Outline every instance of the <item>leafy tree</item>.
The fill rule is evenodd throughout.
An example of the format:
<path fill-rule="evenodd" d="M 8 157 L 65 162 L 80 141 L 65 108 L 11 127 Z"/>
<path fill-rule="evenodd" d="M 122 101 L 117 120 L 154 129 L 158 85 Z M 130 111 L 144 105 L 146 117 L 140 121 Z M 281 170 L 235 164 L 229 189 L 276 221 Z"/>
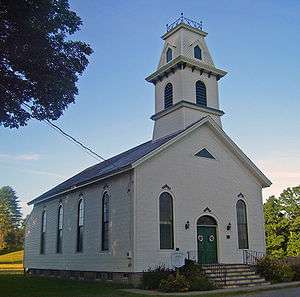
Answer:
<path fill-rule="evenodd" d="M 266 232 L 266 237 L 267 253 L 271 256 L 278 258 L 284 257 L 286 253 L 286 249 L 288 234 L 288 227 L 289 223 L 287 219 L 282 212 L 282 208 L 280 204 L 278 199 L 273 196 L 271 196 L 264 205 L 265 226 Z"/>
<path fill-rule="evenodd" d="M 288 188 L 283 191 L 278 198 L 271 196 L 264 205 L 264 209 L 266 233 L 267 252 L 271 257 L 281 258 L 285 256 L 296 256 L 300 255 L 300 186 L 296 187 Z"/>
<path fill-rule="evenodd" d="M 41 120 L 55 120 L 59 118 L 70 103 L 74 103 L 78 90 L 76 86 L 78 76 L 82 74 L 88 63 L 87 57 L 93 52 L 90 46 L 84 42 L 71 40 L 70 36 L 79 30 L 82 23 L 80 17 L 70 10 L 68 0 L 1 0 L 0 5 L 0 123 L 3 127 L 17 128 L 25 125 L 31 117 Z"/>

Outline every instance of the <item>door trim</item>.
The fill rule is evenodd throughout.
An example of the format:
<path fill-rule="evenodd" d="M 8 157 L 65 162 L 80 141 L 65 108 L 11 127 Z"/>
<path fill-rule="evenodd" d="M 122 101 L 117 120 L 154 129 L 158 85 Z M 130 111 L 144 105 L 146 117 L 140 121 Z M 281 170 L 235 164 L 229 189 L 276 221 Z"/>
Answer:
<path fill-rule="evenodd" d="M 211 227 L 215 227 L 216 233 L 216 237 L 217 241 L 216 246 L 216 263 L 219 263 L 219 229 L 218 220 L 216 216 L 210 214 L 204 213 L 197 217 L 196 216 L 195 225 L 195 234 L 194 234 L 196 250 L 196 255 L 197 263 L 199 263 L 198 254 L 198 226 Z M 216 225 L 209 225 L 201 224 L 197 224 L 198 220 L 204 216 L 209 216 L 213 218 L 216 222 Z"/>

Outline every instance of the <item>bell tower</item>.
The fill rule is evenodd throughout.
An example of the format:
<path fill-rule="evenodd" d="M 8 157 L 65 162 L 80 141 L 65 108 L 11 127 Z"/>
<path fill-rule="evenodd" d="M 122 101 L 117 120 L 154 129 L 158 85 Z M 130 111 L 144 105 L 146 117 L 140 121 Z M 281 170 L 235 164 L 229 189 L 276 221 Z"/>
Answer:
<path fill-rule="evenodd" d="M 162 37 L 164 44 L 157 70 L 145 79 L 155 85 L 155 113 L 151 118 L 154 122 L 153 140 L 154 140 L 184 129 L 193 123 L 208 115 L 221 126 L 221 116 L 225 113 L 219 109 L 218 88 L 218 83 L 219 79 L 226 75 L 226 72 L 215 67 L 205 41 L 207 33 L 202 30 L 202 24 L 186 18 L 181 13 L 181 17 L 171 24 L 167 26 L 167 31 Z"/>

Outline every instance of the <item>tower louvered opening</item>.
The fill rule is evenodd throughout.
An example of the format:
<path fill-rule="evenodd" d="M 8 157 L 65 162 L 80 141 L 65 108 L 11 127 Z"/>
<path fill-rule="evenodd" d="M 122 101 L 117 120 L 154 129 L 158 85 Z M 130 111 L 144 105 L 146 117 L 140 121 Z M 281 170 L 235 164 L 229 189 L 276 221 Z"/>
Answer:
<path fill-rule="evenodd" d="M 164 95 L 164 107 L 165 109 L 171 107 L 173 104 L 173 87 L 171 83 L 168 83 L 165 88 Z"/>
<path fill-rule="evenodd" d="M 206 85 L 201 81 L 197 81 L 196 84 L 196 103 L 203 106 L 207 106 Z"/>

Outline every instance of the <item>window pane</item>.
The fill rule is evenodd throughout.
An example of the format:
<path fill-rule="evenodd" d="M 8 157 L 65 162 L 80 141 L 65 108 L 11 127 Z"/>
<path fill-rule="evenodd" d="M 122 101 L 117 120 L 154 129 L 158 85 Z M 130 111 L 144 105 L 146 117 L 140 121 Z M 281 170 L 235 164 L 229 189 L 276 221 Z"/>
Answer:
<path fill-rule="evenodd" d="M 109 196 L 107 192 L 105 192 L 102 199 L 102 240 L 101 249 L 104 251 L 109 249 Z"/>
<path fill-rule="evenodd" d="M 82 252 L 83 246 L 83 234 L 84 216 L 84 203 L 83 199 L 80 199 L 78 206 L 78 218 L 77 235 L 77 252 Z"/>
<path fill-rule="evenodd" d="M 166 55 L 166 61 L 167 63 L 171 61 L 172 59 L 172 49 L 170 48 L 168 48 Z"/>
<path fill-rule="evenodd" d="M 163 249 L 173 249 L 174 247 L 173 214 L 173 199 L 172 197 L 169 193 L 165 192 L 160 195 L 159 201 L 159 205 L 160 227 L 160 248 Z"/>
<path fill-rule="evenodd" d="M 42 232 L 46 232 L 46 212 L 44 211 L 42 215 Z"/>
<path fill-rule="evenodd" d="M 202 59 L 202 55 L 200 47 L 197 45 L 198 46 L 194 47 L 194 56 L 196 59 L 200 59 L 201 60 Z"/>
<path fill-rule="evenodd" d="M 62 230 L 58 230 L 57 233 L 57 253 L 61 253 L 62 251 Z"/>
<path fill-rule="evenodd" d="M 217 225 L 217 224 L 216 220 L 213 217 L 205 215 L 201 217 L 200 217 L 197 222 L 197 225 Z"/>
<path fill-rule="evenodd" d="M 164 105 L 165 109 L 171 107 L 173 104 L 173 87 L 171 83 L 168 83 L 165 88 L 164 95 Z"/>
<path fill-rule="evenodd" d="M 45 250 L 45 234 L 43 231 L 41 234 L 41 240 L 40 253 L 43 254 L 44 254 Z"/>
<path fill-rule="evenodd" d="M 60 231 L 63 227 L 63 207 L 61 206 L 59 207 L 58 222 L 58 229 L 60 229 Z"/>
<path fill-rule="evenodd" d="M 236 207 L 237 215 L 238 235 L 238 239 L 239 249 L 247 249 L 249 248 L 248 237 L 247 218 L 247 215 L 246 206 L 245 202 L 241 200 L 240 199 L 237 203 Z"/>
<path fill-rule="evenodd" d="M 84 204 L 82 198 L 79 203 L 78 218 L 78 224 L 79 226 L 83 226 L 84 224 Z"/>
<path fill-rule="evenodd" d="M 197 81 L 196 84 L 196 103 L 200 105 L 207 106 L 206 89 L 206 88 L 205 84 L 201 81 Z"/>
<path fill-rule="evenodd" d="M 83 248 L 83 226 L 79 226 L 78 228 L 77 239 L 77 252 L 82 252 Z"/>

